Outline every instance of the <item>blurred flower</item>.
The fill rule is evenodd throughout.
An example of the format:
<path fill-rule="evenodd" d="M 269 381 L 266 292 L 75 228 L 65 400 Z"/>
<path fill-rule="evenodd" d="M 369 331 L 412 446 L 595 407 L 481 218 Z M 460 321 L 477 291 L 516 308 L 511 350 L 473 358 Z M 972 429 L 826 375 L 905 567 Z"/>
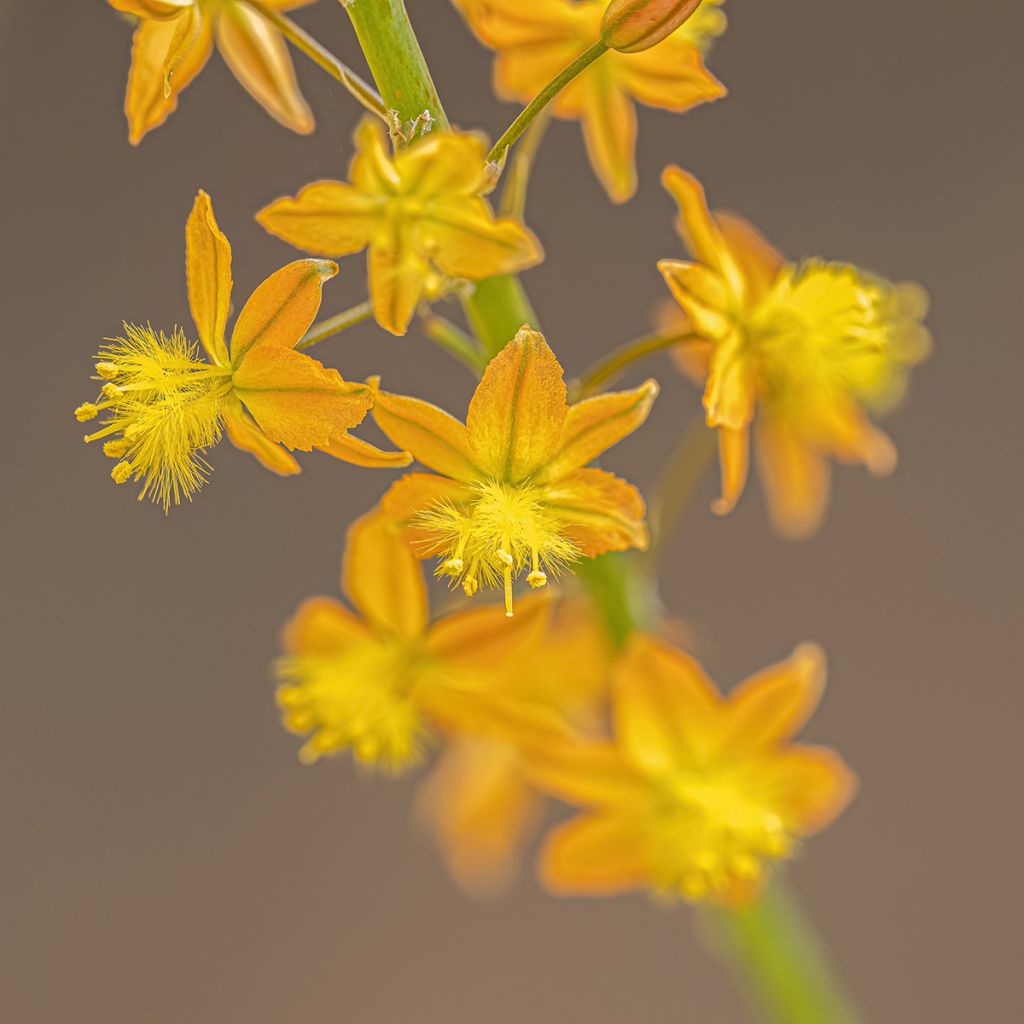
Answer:
<path fill-rule="evenodd" d="M 511 217 L 496 218 L 483 195 L 491 187 L 485 166 L 486 146 L 480 135 L 438 131 L 391 155 L 380 123 L 365 119 L 356 131 L 357 153 L 350 166 L 350 183 L 319 181 L 304 187 L 295 198 L 279 198 L 256 215 L 262 227 L 301 249 L 326 256 L 340 256 L 367 248 L 370 291 L 377 323 L 394 334 L 403 335 L 429 283 L 439 272 L 449 278 L 477 280 L 534 265 L 543 258 L 539 242 L 525 226 Z"/>
<path fill-rule="evenodd" d="M 829 497 L 829 457 L 864 464 L 872 473 L 885 474 L 895 468 L 896 452 L 889 438 L 869 422 L 867 411 L 884 412 L 898 402 L 905 391 L 908 369 L 927 354 L 931 339 L 920 323 L 927 309 L 927 296 L 917 284 L 893 284 L 850 265 L 811 259 L 797 265 L 788 263 L 748 222 L 730 212 L 709 213 L 700 183 L 678 167 L 666 168 L 663 184 L 680 205 L 679 229 L 695 261 L 662 260 L 659 267 L 684 314 L 673 329 L 687 325 L 702 340 L 679 348 L 680 366 L 705 382 L 704 404 L 708 426 L 718 429 L 723 495 L 714 508 L 722 514 L 731 510 L 742 492 L 747 474 L 750 425 L 756 414 L 756 455 L 775 527 L 788 536 L 804 536 L 819 526 Z"/>
<path fill-rule="evenodd" d="M 299 755 L 306 763 L 350 749 L 357 762 L 396 773 L 417 763 L 431 734 L 433 703 L 443 699 L 449 709 L 460 690 L 484 687 L 498 665 L 506 663 L 522 645 L 530 644 L 542 630 L 548 610 L 547 601 L 533 601 L 512 627 L 507 625 L 493 605 L 456 612 L 429 624 L 428 595 L 419 564 L 392 520 L 375 510 L 356 522 L 349 530 L 341 586 L 359 615 L 331 597 L 313 597 L 303 603 L 284 631 L 285 656 L 278 662 L 279 687 L 276 695 L 287 729 L 308 738 Z"/>
<path fill-rule="evenodd" d="M 338 373 L 294 349 L 320 309 L 322 283 L 338 273 L 335 262 L 307 259 L 287 264 L 257 287 L 237 317 L 229 346 L 225 336 L 232 292 L 231 247 L 216 223 L 209 195 L 199 191 L 186 227 L 186 266 L 190 307 L 207 361 L 199 357 L 198 348 L 178 328 L 169 336 L 150 327 L 125 325 L 125 336 L 109 341 L 96 356 L 97 378 L 103 382 L 98 399 L 75 410 L 80 423 L 104 414 L 103 428 L 85 437 L 86 442 L 105 440 L 104 453 L 119 460 L 112 472 L 114 481 L 142 480 L 140 500 L 148 495 L 165 507 L 189 498 L 203 485 L 208 469 L 201 453 L 220 439 L 222 426 L 236 446 L 253 454 L 264 466 L 284 476 L 299 472 L 298 462 L 284 449 L 321 450 L 359 466 L 405 466 L 412 460 L 403 452 L 385 452 L 347 433 L 363 419 L 373 400 L 370 387 L 344 381 Z"/>
<path fill-rule="evenodd" d="M 525 572 L 530 586 L 537 589 L 579 558 L 632 547 L 644 549 L 648 543 L 643 499 L 633 486 L 603 470 L 582 467 L 644 423 L 658 389 L 653 379 L 633 390 L 596 396 L 568 407 L 562 369 L 542 335 L 525 326 L 489 364 L 472 399 L 465 425 L 426 401 L 379 391 L 374 404 L 374 418 L 386 435 L 439 475 L 412 473 L 396 483 L 382 501 L 386 512 L 410 526 L 414 545 L 422 556 L 440 556 L 438 571 L 471 596 L 481 587 L 504 587 L 507 615 L 512 616 L 512 581 Z"/>
<path fill-rule="evenodd" d="M 479 715 L 469 710 L 468 730 L 451 734 L 441 760 L 420 791 L 417 808 L 440 845 L 451 874 L 469 892 L 488 893 L 500 889 L 514 877 L 524 847 L 540 822 L 545 798 L 531 785 L 514 739 L 495 730 L 479 727 L 488 715 Z M 579 598 L 561 599 L 540 643 L 521 646 L 510 658 L 493 666 L 491 678 L 482 694 L 526 708 L 548 709 L 582 733 L 599 733 L 607 704 L 612 653 L 606 632 L 589 601 Z"/>
<path fill-rule="evenodd" d="M 135 145 L 151 130 L 161 125 L 176 108 L 178 96 L 204 67 L 216 45 L 237 79 L 267 112 L 284 126 L 306 135 L 314 129 L 314 119 L 299 90 L 287 45 L 277 29 L 243 0 L 107 0 L 113 8 L 140 19 L 134 35 L 125 104 L 130 140 Z M 263 0 L 269 8 L 285 10 L 306 5 L 313 0 Z"/>
<path fill-rule="evenodd" d="M 677 112 L 725 95 L 725 87 L 704 67 L 703 54 L 712 39 L 724 31 L 726 22 L 717 0 L 705 0 L 700 9 L 661 44 L 637 54 L 608 52 L 586 69 L 555 98 L 550 107 L 557 118 L 580 119 L 591 164 L 613 202 L 627 201 L 636 191 L 635 149 L 637 129 L 634 101 Z M 599 39 L 606 1 L 598 0 L 452 0 L 480 41 L 497 52 L 494 65 L 494 89 L 501 98 L 527 103 L 579 55 Z"/>
<path fill-rule="evenodd" d="M 788 660 L 752 676 L 724 699 L 692 658 L 651 635 L 636 634 L 614 669 L 614 742 L 545 739 L 526 748 L 533 780 L 549 792 L 588 810 L 552 832 L 541 855 L 541 876 L 548 887 L 560 893 L 602 895 L 643 887 L 659 895 L 737 905 L 753 899 L 763 882 L 765 863 L 792 855 L 796 841 L 826 826 L 841 812 L 853 794 L 856 780 L 841 759 L 830 750 L 791 743 L 791 739 L 814 710 L 823 688 L 824 658 L 817 646 L 801 645 Z"/>

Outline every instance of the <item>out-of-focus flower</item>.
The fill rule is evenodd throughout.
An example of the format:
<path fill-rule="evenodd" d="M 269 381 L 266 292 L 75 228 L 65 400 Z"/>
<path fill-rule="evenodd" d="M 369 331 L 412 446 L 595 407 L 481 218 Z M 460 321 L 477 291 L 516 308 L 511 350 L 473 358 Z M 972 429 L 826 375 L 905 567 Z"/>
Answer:
<path fill-rule="evenodd" d="M 423 557 L 440 556 L 438 571 L 471 596 L 481 587 L 504 587 L 507 615 L 512 616 L 512 581 L 525 572 L 530 586 L 537 589 L 579 558 L 632 547 L 644 549 L 648 541 L 643 498 L 632 485 L 603 470 L 584 466 L 644 423 L 658 388 L 652 379 L 634 390 L 600 395 L 567 407 L 563 370 L 541 334 L 524 326 L 489 364 L 471 401 L 466 425 L 426 401 L 379 391 L 374 404 L 374 417 L 386 435 L 439 475 L 412 473 L 396 483 L 382 501 L 387 512 L 410 526 L 414 546 Z"/>
<path fill-rule="evenodd" d="M 298 133 L 307 134 L 314 129 L 314 119 L 299 90 L 287 46 L 279 31 L 243 0 L 107 0 L 114 9 L 137 17 L 125 102 L 130 141 L 137 145 L 149 131 L 161 125 L 176 108 L 179 94 L 200 73 L 216 46 L 240 83 L 278 122 Z M 281 11 L 306 5 L 313 0 L 264 0 L 267 6 Z"/>
<path fill-rule="evenodd" d="M 433 730 L 432 707 L 441 700 L 449 708 L 460 692 L 487 685 L 496 667 L 513 658 L 520 647 L 534 642 L 543 630 L 548 611 L 547 601 L 534 600 L 511 628 L 493 605 L 455 612 L 430 625 L 427 592 L 420 565 L 393 522 L 375 510 L 353 524 L 349 531 L 341 585 L 358 614 L 331 597 L 313 597 L 302 604 L 284 631 L 285 656 L 278 662 L 279 687 L 276 695 L 287 729 L 308 738 L 299 755 L 306 763 L 350 749 L 356 762 L 396 773 L 417 763 Z"/>
<path fill-rule="evenodd" d="M 712 39 L 724 31 L 726 22 L 718 0 L 705 0 L 701 7 L 671 35 L 656 46 L 639 53 L 608 52 L 585 70 L 552 101 L 551 109 L 556 117 L 581 121 L 591 164 L 613 202 L 627 201 L 636 191 L 635 151 L 637 130 L 634 101 L 678 112 L 725 95 L 725 87 L 705 68 L 703 54 Z M 501 98 L 527 103 L 579 55 L 599 39 L 606 2 L 600 0 L 453 0 L 478 39 L 497 53 L 494 64 L 494 89 Z"/>
<path fill-rule="evenodd" d="M 842 760 L 831 750 L 792 743 L 792 738 L 813 711 L 823 687 L 824 659 L 818 647 L 803 644 L 788 660 L 756 674 L 723 698 L 693 659 L 651 635 L 636 634 L 614 669 L 614 741 L 569 740 L 560 743 L 550 737 L 525 748 L 533 780 L 550 793 L 588 809 L 550 834 L 540 860 L 544 884 L 558 893 L 600 895 L 640 888 L 659 894 L 736 905 L 751 900 L 761 888 L 767 862 L 791 856 L 796 842 L 829 824 L 846 806 L 855 788 L 855 779 Z"/>
<path fill-rule="evenodd" d="M 851 265 L 813 259 L 789 264 L 746 220 L 727 212 L 709 213 L 702 188 L 693 176 L 675 166 L 665 169 L 662 182 L 680 206 L 679 228 L 694 261 L 663 260 L 658 265 L 684 315 L 674 329 L 687 323 L 700 341 L 680 347 L 679 363 L 685 371 L 705 381 L 704 402 L 707 424 L 718 430 L 723 492 L 715 507 L 721 514 L 731 510 L 742 492 L 747 474 L 750 426 L 756 415 L 755 450 L 772 517 L 780 533 L 797 538 L 819 526 L 829 497 L 829 458 L 862 463 L 873 473 L 884 474 L 895 468 L 896 454 L 890 439 L 869 421 L 868 412 L 884 412 L 898 402 L 904 393 L 909 368 L 928 353 L 931 338 L 921 324 L 928 298 L 918 284 L 891 284 Z"/>
<path fill-rule="evenodd" d="M 451 873 L 464 888 L 475 893 L 492 893 L 512 880 L 523 850 L 541 819 L 545 799 L 530 782 L 514 738 L 492 728 L 481 728 L 470 712 L 468 732 L 455 732 L 448 740 L 443 757 L 420 791 L 417 809 L 437 839 Z M 540 643 L 521 646 L 511 657 L 491 668 L 493 674 L 481 696 L 514 703 L 517 707 L 548 709 L 582 734 L 600 733 L 607 701 L 612 653 L 607 634 L 589 601 L 565 597 L 559 603 Z"/>
<path fill-rule="evenodd" d="M 364 120 L 356 131 L 357 152 L 350 165 L 349 182 L 319 181 L 304 187 L 295 198 L 279 198 L 256 215 L 263 228 L 305 251 L 327 256 L 340 256 L 367 248 L 370 292 L 378 324 L 396 335 L 404 334 L 428 283 L 440 273 L 448 278 L 478 280 L 501 273 L 517 271 L 537 263 L 544 257 L 538 240 L 520 221 L 507 217 L 496 218 L 483 195 L 491 186 L 485 166 L 486 146 L 481 135 L 438 131 L 390 155 L 382 127 L 374 120 Z"/>
<path fill-rule="evenodd" d="M 88 442 L 104 439 L 103 453 L 119 460 L 111 473 L 117 483 L 142 480 L 140 500 L 147 495 L 167 508 L 189 498 L 203 485 L 209 468 L 202 457 L 204 450 L 219 441 L 223 427 L 236 446 L 253 454 L 264 466 L 284 476 L 299 472 L 298 463 L 286 449 L 321 450 L 356 465 L 400 467 L 412 461 L 405 452 L 385 452 L 347 433 L 362 421 L 372 402 L 372 391 L 367 385 L 345 382 L 340 374 L 294 348 L 317 315 L 323 283 L 338 272 L 335 262 L 307 258 L 288 264 L 260 284 L 241 309 L 228 344 L 226 331 L 232 292 L 231 247 L 216 223 L 209 195 L 199 191 L 186 227 L 186 267 L 190 306 L 200 341 L 192 344 L 179 328 L 169 336 L 150 327 L 125 325 L 125 336 L 109 341 L 96 355 L 96 378 L 103 382 L 97 401 L 80 405 L 75 414 L 80 423 L 105 415 L 102 428 L 84 438 Z M 200 343 L 209 361 L 199 357 Z"/>

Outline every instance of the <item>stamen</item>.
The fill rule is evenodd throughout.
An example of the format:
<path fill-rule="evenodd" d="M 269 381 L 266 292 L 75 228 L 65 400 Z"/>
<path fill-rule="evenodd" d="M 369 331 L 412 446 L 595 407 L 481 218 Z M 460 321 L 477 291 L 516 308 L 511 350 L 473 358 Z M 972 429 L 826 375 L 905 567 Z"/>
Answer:
<path fill-rule="evenodd" d="M 103 446 L 103 453 L 108 457 L 121 459 L 125 454 L 130 446 L 128 440 L 120 439 L 106 442 Z"/>
<path fill-rule="evenodd" d="M 479 586 L 479 580 L 474 576 L 466 576 L 462 582 L 463 590 L 467 597 L 472 597 L 477 593 Z"/>
<path fill-rule="evenodd" d="M 124 461 L 117 464 L 111 472 L 111 476 L 115 483 L 122 484 L 128 481 L 132 475 L 132 467 L 129 462 Z"/>
<path fill-rule="evenodd" d="M 100 362 L 96 364 L 96 371 L 100 378 L 109 381 L 115 379 L 118 375 L 119 371 L 117 366 L 110 362 Z"/>
<path fill-rule="evenodd" d="M 98 415 L 99 409 L 95 404 L 86 402 L 76 408 L 74 414 L 78 422 L 85 422 L 93 419 Z"/>
<path fill-rule="evenodd" d="M 443 573 L 454 576 L 461 574 L 464 568 L 463 559 L 455 557 L 447 560 L 441 565 L 440 570 Z"/>
<path fill-rule="evenodd" d="M 532 589 L 538 589 L 547 585 L 548 581 L 547 574 L 540 570 L 534 570 L 527 577 L 527 582 Z"/>
<path fill-rule="evenodd" d="M 504 577 L 505 615 L 510 618 L 514 616 L 513 606 L 512 583 L 512 575 L 511 566 L 507 565 L 504 571 Z M 508 559 L 511 564 L 511 558 L 505 554 Z M 499 556 L 506 553 L 499 551 Z"/>

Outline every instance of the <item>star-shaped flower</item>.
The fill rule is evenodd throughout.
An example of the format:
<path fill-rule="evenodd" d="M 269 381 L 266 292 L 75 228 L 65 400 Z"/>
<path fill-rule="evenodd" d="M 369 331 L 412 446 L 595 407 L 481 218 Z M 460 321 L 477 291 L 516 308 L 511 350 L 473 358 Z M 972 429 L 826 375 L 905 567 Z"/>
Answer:
<path fill-rule="evenodd" d="M 282 475 L 299 473 L 299 465 L 287 449 L 320 450 L 360 466 L 406 466 L 412 459 L 404 452 L 385 452 L 347 433 L 362 421 L 373 400 L 369 386 L 344 381 L 338 372 L 295 349 L 320 308 L 322 284 L 338 272 L 335 262 L 305 258 L 286 265 L 261 283 L 240 310 L 229 343 L 225 335 L 232 293 L 231 247 L 216 223 L 209 195 L 199 191 L 186 227 L 186 266 L 190 306 L 207 362 L 179 328 L 169 336 L 150 327 L 125 326 L 125 337 L 112 340 L 96 356 L 97 378 L 103 382 L 97 401 L 83 404 L 75 412 L 80 423 L 104 414 L 103 428 L 85 438 L 86 442 L 104 439 L 104 453 L 119 460 L 112 472 L 114 481 L 142 480 L 140 499 L 148 495 L 165 507 L 188 498 L 204 484 L 208 468 L 202 453 L 220 439 L 222 427 L 236 446 L 253 454 L 264 466 Z"/>
<path fill-rule="evenodd" d="M 450 278 L 474 280 L 523 269 L 542 260 L 541 244 L 527 228 L 514 218 L 495 217 L 483 195 L 493 186 L 485 167 L 486 145 L 481 135 L 436 131 L 391 155 L 382 127 L 377 121 L 363 120 L 356 132 L 357 152 L 350 165 L 349 182 L 319 181 L 304 187 L 295 198 L 280 198 L 256 215 L 259 222 L 269 231 L 306 252 L 335 257 L 367 249 L 370 294 L 378 324 L 395 334 L 404 334 L 430 279 L 439 273 Z"/>

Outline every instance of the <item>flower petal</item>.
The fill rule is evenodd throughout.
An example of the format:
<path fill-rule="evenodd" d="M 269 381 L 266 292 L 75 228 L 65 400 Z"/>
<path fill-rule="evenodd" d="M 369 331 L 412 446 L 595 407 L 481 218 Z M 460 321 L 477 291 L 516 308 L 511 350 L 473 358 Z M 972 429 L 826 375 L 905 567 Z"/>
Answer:
<path fill-rule="evenodd" d="M 722 426 L 718 431 L 718 447 L 721 477 L 721 496 L 712 503 L 712 510 L 719 515 L 725 515 L 733 510 L 744 489 L 748 473 L 749 459 L 749 427 L 733 430 Z"/>
<path fill-rule="evenodd" d="M 210 197 L 205 191 L 199 190 L 186 226 L 186 273 L 190 309 L 203 347 L 213 362 L 223 366 L 229 363 L 225 334 L 227 320 L 230 311 L 232 287 L 232 254 L 230 244 L 216 222 Z"/>
<path fill-rule="evenodd" d="M 314 320 L 321 304 L 323 283 L 338 274 L 338 265 L 330 260 L 305 259 L 292 262 L 274 273 L 260 284 L 247 301 L 237 319 L 231 338 L 231 359 L 234 366 L 238 368 L 253 348 L 265 346 L 291 348 L 300 340 Z"/>
<path fill-rule="evenodd" d="M 566 895 L 608 895 L 647 887 L 650 878 L 645 831 L 637 818 L 595 814 L 579 816 L 550 832 L 541 853 L 538 868 L 542 884 L 553 893 Z"/>
<path fill-rule="evenodd" d="M 785 263 L 785 259 L 752 224 L 739 215 L 726 211 L 716 210 L 713 216 L 723 239 L 740 269 L 746 282 L 748 303 L 755 304 L 768 292 Z"/>
<path fill-rule="evenodd" d="M 369 244 L 381 213 L 381 201 L 358 190 L 351 185 L 335 181 L 322 180 L 306 185 L 294 198 L 281 196 L 256 214 L 256 219 L 265 230 L 304 251 L 326 256 L 340 256 L 359 251 Z"/>
<path fill-rule="evenodd" d="M 380 428 L 392 442 L 409 452 L 423 465 L 453 479 L 469 481 L 480 477 L 482 473 L 471 446 L 466 426 L 438 407 L 419 399 L 375 390 L 373 416 Z"/>
<path fill-rule="evenodd" d="M 418 250 L 409 230 L 396 229 L 387 240 L 379 238 L 370 245 L 368 256 L 369 289 L 376 320 L 381 327 L 398 337 L 404 335 L 420 301 L 427 279 L 432 272 L 430 265 Z"/>
<path fill-rule="evenodd" d="M 194 0 L 108 0 L 109 6 L 121 12 L 143 18 L 164 19 L 173 18 L 194 4 Z"/>
<path fill-rule="evenodd" d="M 608 472 L 593 468 L 583 468 L 575 471 L 545 487 L 545 504 L 565 522 L 567 535 L 585 557 L 592 557 L 608 551 L 635 548 L 645 551 L 648 544 L 648 533 L 644 522 L 645 506 L 643 499 L 634 486 Z"/>
<path fill-rule="evenodd" d="M 356 154 L 349 165 L 349 177 L 353 185 L 360 191 L 368 195 L 382 195 L 395 192 L 402 184 L 390 155 L 391 151 L 383 127 L 377 118 L 366 117 L 358 124 L 354 134 Z"/>
<path fill-rule="evenodd" d="M 414 472 L 405 475 L 393 484 L 380 500 L 380 509 L 395 522 L 406 526 L 420 512 L 439 502 L 461 500 L 466 496 L 467 490 L 464 484 L 444 476 Z M 416 549 L 420 557 L 426 557 L 422 552 Z"/>
<path fill-rule="evenodd" d="M 266 468 L 281 475 L 294 475 L 301 471 L 298 463 L 292 455 L 280 445 L 270 441 L 246 412 L 236 395 L 229 395 L 221 409 L 221 413 L 229 439 L 237 448 L 249 452 Z"/>
<path fill-rule="evenodd" d="M 557 454 L 538 474 L 540 480 L 556 480 L 585 465 L 637 429 L 646 419 L 659 389 L 656 381 L 648 380 L 638 388 L 594 396 L 570 406 L 562 431 Z"/>
<path fill-rule="evenodd" d="M 726 336 L 732 328 L 732 319 L 729 293 L 723 278 L 714 270 L 702 264 L 676 260 L 660 260 L 657 265 L 670 290 L 689 320 L 694 331 L 703 338 L 716 339 Z"/>
<path fill-rule="evenodd" d="M 285 444 L 288 448 L 309 451 L 315 448 L 329 448 L 333 440 L 362 421 L 372 402 L 371 390 L 365 386 L 344 381 L 337 371 L 328 369 L 317 361 L 292 349 L 274 345 L 261 345 L 250 350 L 234 374 L 234 389 L 264 433 L 273 441 Z"/>
<path fill-rule="evenodd" d="M 386 516 L 376 511 L 363 516 L 350 527 L 347 536 L 342 575 L 342 588 L 353 604 L 372 625 L 405 638 L 418 637 L 426 627 L 429 617 L 427 592 L 419 562 L 403 539 L 401 528 Z"/>
<path fill-rule="evenodd" d="M 542 335 L 524 325 L 516 335 L 489 363 L 470 403 L 467 420 L 470 442 L 479 462 L 486 471 L 499 479 L 516 483 L 528 477 L 556 453 L 567 413 L 566 392 L 562 368 Z"/>
<path fill-rule="evenodd" d="M 635 158 L 637 127 L 635 107 L 629 94 L 617 85 L 607 68 L 597 62 L 582 74 L 588 77 L 579 86 L 586 89 L 583 95 L 582 125 L 587 151 L 593 168 L 613 203 L 624 203 L 634 195 L 637 185 Z"/>
<path fill-rule="evenodd" d="M 799 745 L 787 749 L 758 768 L 759 782 L 786 811 L 790 826 L 797 835 L 808 836 L 827 826 L 843 811 L 855 794 L 857 787 L 856 776 L 839 755 L 830 749 L 803 745 Z"/>
<path fill-rule="evenodd" d="M 298 87 L 292 62 L 285 43 L 279 32 L 265 19 L 244 4 L 232 3 L 220 5 L 217 21 L 217 44 L 223 57 L 243 87 L 280 123 L 300 134 L 309 134 L 315 126 L 314 118 Z"/>
<path fill-rule="evenodd" d="M 437 132 L 424 137 L 412 145 L 398 151 L 394 158 L 394 165 L 407 193 L 423 199 L 458 195 L 464 197 L 477 196 L 487 188 L 490 180 L 486 168 L 487 142 L 482 134 L 474 132 Z"/>
<path fill-rule="evenodd" d="M 727 93 L 725 86 L 706 68 L 701 52 L 681 35 L 671 36 L 656 46 L 641 52 L 617 56 L 615 69 L 618 78 L 635 99 L 645 104 L 677 112 L 684 112 L 699 104 L 724 97 Z"/>
<path fill-rule="evenodd" d="M 571 804 L 613 806 L 641 810 L 655 798 L 648 780 L 610 743 L 561 739 L 553 732 L 540 731 L 537 743 L 523 743 L 524 763 L 529 779 L 543 791 Z"/>
<path fill-rule="evenodd" d="M 736 431 L 745 429 L 753 417 L 755 408 L 755 390 L 752 364 L 746 350 L 745 340 L 740 330 L 733 330 L 717 342 L 711 353 L 703 399 L 707 425 L 714 427 L 724 427 Z"/>
<path fill-rule="evenodd" d="M 313 597 L 304 601 L 284 628 L 282 642 L 284 650 L 289 654 L 314 655 L 330 655 L 344 652 L 354 643 L 368 640 L 370 635 L 366 625 L 335 599 L 326 597 Z"/>
<path fill-rule="evenodd" d="M 412 463 L 412 457 L 408 452 L 383 450 L 345 431 L 333 438 L 329 444 L 319 449 L 334 457 L 351 464 L 368 468 L 402 468 Z"/>

